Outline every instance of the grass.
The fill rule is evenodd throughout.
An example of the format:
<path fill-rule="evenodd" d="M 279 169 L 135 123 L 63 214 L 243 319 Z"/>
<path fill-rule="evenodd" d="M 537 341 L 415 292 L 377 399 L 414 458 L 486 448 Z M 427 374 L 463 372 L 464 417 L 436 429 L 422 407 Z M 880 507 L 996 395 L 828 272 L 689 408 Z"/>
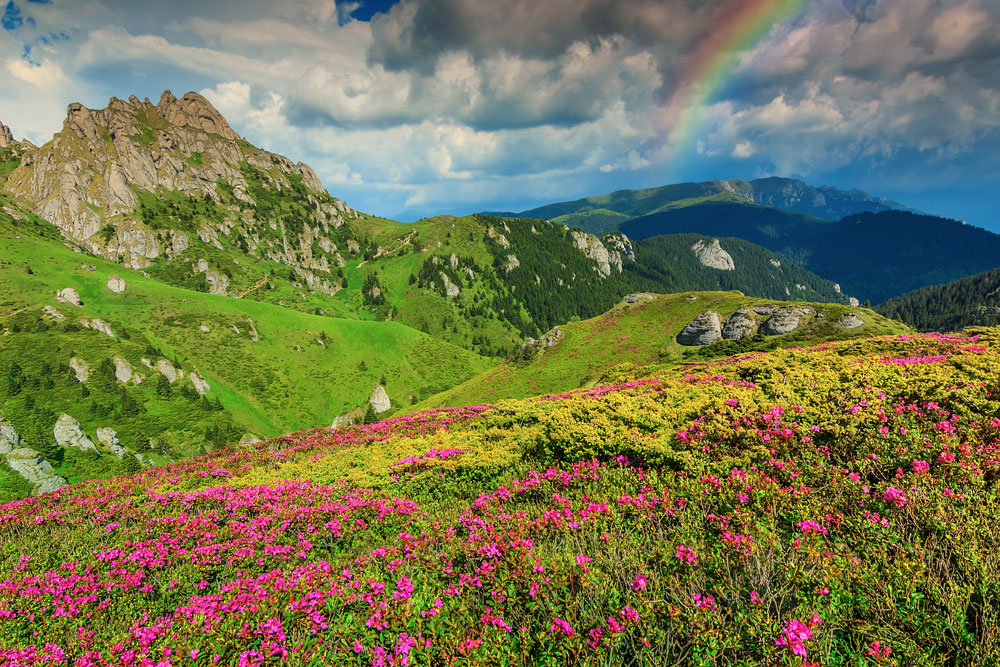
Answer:
<path fill-rule="evenodd" d="M 508 362 L 492 368 L 473 378 L 414 407 L 414 409 L 454 405 L 464 405 L 574 389 L 591 385 L 606 377 L 608 372 L 623 363 L 631 367 L 663 363 L 673 364 L 713 357 L 676 343 L 675 336 L 696 316 L 709 309 L 717 310 L 724 318 L 743 305 L 782 303 L 764 299 L 748 298 L 737 292 L 700 292 L 656 296 L 654 300 L 631 304 L 621 303 L 603 315 L 585 321 L 568 323 L 559 327 L 566 335 L 555 346 L 542 352 L 537 359 L 519 363 Z M 906 326 L 878 315 L 869 310 L 840 305 L 795 302 L 795 307 L 809 307 L 826 316 L 822 321 L 812 318 L 797 332 L 769 338 L 755 349 L 773 347 L 806 347 L 839 338 L 906 333 L 910 331 Z M 855 329 L 844 329 L 831 326 L 844 312 L 860 312 L 867 323 Z M 735 351 L 721 344 L 715 347 L 715 357 L 726 356 L 739 351 L 750 351 L 751 345 Z"/>

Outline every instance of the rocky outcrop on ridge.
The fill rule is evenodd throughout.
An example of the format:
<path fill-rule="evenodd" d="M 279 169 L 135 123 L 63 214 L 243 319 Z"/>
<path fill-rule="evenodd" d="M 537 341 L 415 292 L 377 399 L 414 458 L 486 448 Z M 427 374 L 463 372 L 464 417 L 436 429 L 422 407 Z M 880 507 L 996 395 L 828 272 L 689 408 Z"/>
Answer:
<path fill-rule="evenodd" d="M 70 104 L 62 130 L 43 146 L 26 150 L 4 186 L 14 194 L 35 202 L 34 212 L 55 224 L 65 236 L 89 252 L 141 269 L 160 257 L 175 257 L 189 248 L 191 233 L 219 248 L 219 237 L 237 235 L 241 244 L 271 260 L 300 268 L 307 285 L 324 283 L 315 271 L 329 271 L 331 264 L 344 262 L 328 233 L 358 214 L 325 191 L 319 178 L 309 166 L 252 146 L 240 137 L 206 98 L 191 91 L 179 99 L 166 90 L 157 104 L 131 96 L 127 101 L 112 97 L 105 109 L 90 109 L 78 103 Z M 191 229 L 150 227 L 143 220 L 139 197 L 141 192 L 176 192 L 220 205 L 227 196 L 224 210 L 210 220 L 190 220 Z M 296 189 L 310 214 L 294 231 L 256 209 L 255 186 L 275 192 Z"/>
<path fill-rule="evenodd" d="M 752 335 L 757 327 L 757 321 L 750 313 L 750 309 L 745 306 L 740 308 L 727 319 L 722 331 L 722 338 L 730 340 L 741 340 Z"/>
<path fill-rule="evenodd" d="M 864 325 L 866 323 L 856 313 L 850 312 L 845 314 L 832 324 L 836 326 L 846 328 L 856 328 Z"/>
<path fill-rule="evenodd" d="M 24 443 L 19 433 L 11 423 L 0 416 L 0 454 L 4 454 L 16 449 L 24 446 Z"/>
<path fill-rule="evenodd" d="M 761 333 L 765 335 L 779 335 L 788 333 L 798 328 L 801 322 L 802 316 L 800 309 L 782 308 L 773 313 L 764 323 L 761 328 Z"/>
<path fill-rule="evenodd" d="M 718 239 L 713 239 L 709 242 L 699 240 L 690 247 L 700 263 L 706 267 L 730 271 L 735 270 L 735 264 L 731 256 L 722 248 Z"/>
<path fill-rule="evenodd" d="M 120 444 L 120 440 L 116 432 L 112 429 L 108 427 L 102 427 L 97 429 L 96 434 L 98 441 L 104 444 L 116 458 L 121 459 L 127 454 L 127 450 Z"/>
<path fill-rule="evenodd" d="M 82 307 L 82 302 L 79 295 L 75 289 L 67 287 L 57 291 L 56 296 L 57 301 L 78 307 Z"/>
<path fill-rule="evenodd" d="M 1 120 L 0 123 L 0 148 L 4 148 L 16 142 L 15 141 L 13 135 L 9 127 L 5 125 Z"/>
<path fill-rule="evenodd" d="M 595 261 L 599 273 L 605 276 L 611 276 L 612 266 L 620 273 L 623 268 L 621 253 L 617 251 L 609 251 L 595 235 L 574 230 L 570 232 L 570 237 L 577 248 L 586 256 Z"/>
<path fill-rule="evenodd" d="M 714 343 L 722 338 L 721 320 L 718 312 L 710 310 L 701 314 L 689 323 L 677 336 L 677 342 L 682 345 L 689 346 L 700 346 Z"/>
<path fill-rule="evenodd" d="M 58 419 L 54 428 L 53 434 L 58 445 L 65 447 L 73 447 L 86 451 L 97 451 L 97 447 L 86 435 L 83 431 L 79 422 L 67 414 L 62 414 Z"/>

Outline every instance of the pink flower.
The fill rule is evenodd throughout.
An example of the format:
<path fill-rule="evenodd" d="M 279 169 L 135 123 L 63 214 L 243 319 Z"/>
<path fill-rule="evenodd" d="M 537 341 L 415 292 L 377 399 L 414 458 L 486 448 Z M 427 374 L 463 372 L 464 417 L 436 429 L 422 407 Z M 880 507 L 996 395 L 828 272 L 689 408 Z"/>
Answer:
<path fill-rule="evenodd" d="M 793 654 L 805 658 L 807 653 L 803 643 L 804 642 L 812 639 L 812 633 L 808 626 L 807 626 L 797 619 L 793 619 L 788 622 L 785 627 L 782 635 L 775 639 L 776 646 L 787 646 Z"/>
<path fill-rule="evenodd" d="M 892 502 L 898 510 L 906 506 L 907 498 L 903 491 L 894 487 L 888 487 L 885 492 L 884 499 L 887 502 Z"/>
<path fill-rule="evenodd" d="M 550 626 L 550 632 L 554 634 L 564 636 L 568 638 L 575 636 L 575 630 L 570 626 L 568 622 L 555 616 L 551 625 Z"/>
<path fill-rule="evenodd" d="M 646 589 L 647 585 L 647 580 L 645 576 L 641 574 L 637 574 L 632 583 L 633 590 L 637 591 L 641 591 Z"/>
<path fill-rule="evenodd" d="M 925 461 L 918 461 L 916 460 L 912 462 L 913 473 L 920 474 L 928 473 L 930 469 L 929 464 Z"/>
<path fill-rule="evenodd" d="M 683 545 L 679 545 L 675 554 L 677 558 L 684 562 L 694 565 L 698 565 L 698 554 L 693 550 Z"/>
<path fill-rule="evenodd" d="M 701 609 L 705 609 L 709 611 L 713 611 L 716 609 L 713 595 L 692 594 L 693 601 L 697 608 Z"/>
<path fill-rule="evenodd" d="M 757 592 L 758 591 L 752 591 L 750 595 L 750 600 L 752 605 L 759 605 L 763 604 L 763 601 Z"/>

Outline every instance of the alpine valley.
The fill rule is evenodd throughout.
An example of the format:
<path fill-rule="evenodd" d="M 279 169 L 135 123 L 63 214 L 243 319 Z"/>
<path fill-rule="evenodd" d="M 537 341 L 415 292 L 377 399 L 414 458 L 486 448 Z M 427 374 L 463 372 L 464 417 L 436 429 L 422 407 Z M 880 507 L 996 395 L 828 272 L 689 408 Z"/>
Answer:
<path fill-rule="evenodd" d="M 813 186 L 793 179 L 721 180 L 628 190 L 521 211 L 432 216 L 406 224 L 358 211 L 328 192 L 311 166 L 251 145 L 202 95 L 164 92 L 158 101 L 112 98 L 104 110 L 70 104 L 61 131 L 37 147 L 0 123 L 0 663 L 14 665 L 184 665 L 805 664 L 939 665 L 989 664 L 999 652 L 995 535 L 1000 339 L 1000 235 L 859 191 Z"/>

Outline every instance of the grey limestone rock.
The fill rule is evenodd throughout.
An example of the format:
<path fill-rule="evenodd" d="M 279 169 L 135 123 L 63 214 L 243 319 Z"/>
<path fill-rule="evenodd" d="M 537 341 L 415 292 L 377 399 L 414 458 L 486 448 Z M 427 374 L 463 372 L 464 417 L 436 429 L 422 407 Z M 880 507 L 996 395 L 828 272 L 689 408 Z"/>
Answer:
<path fill-rule="evenodd" d="M 239 446 L 249 446 L 261 442 L 260 438 L 253 433 L 247 432 L 241 438 L 238 443 Z"/>
<path fill-rule="evenodd" d="M 110 324 L 98 318 L 81 319 L 80 323 L 83 327 L 97 331 L 98 331 L 110 337 L 114 338 L 115 336 Z"/>
<path fill-rule="evenodd" d="M 55 308 L 49 305 L 45 305 L 43 308 L 43 312 L 48 316 L 56 320 L 62 320 L 66 317 L 59 311 Z"/>
<path fill-rule="evenodd" d="M 711 344 L 720 340 L 722 336 L 720 315 L 715 311 L 710 310 L 701 314 L 689 323 L 677 336 L 677 342 L 682 345 L 689 346 L 697 346 Z"/>
<path fill-rule="evenodd" d="M 78 307 L 82 306 L 82 302 L 79 295 L 75 289 L 68 287 L 57 291 L 56 298 L 60 302 L 69 304 Z"/>
<path fill-rule="evenodd" d="M 834 323 L 835 326 L 846 328 L 856 328 L 865 324 L 864 320 L 859 317 L 856 313 L 850 312 L 845 314 L 836 321 Z"/>
<path fill-rule="evenodd" d="M 24 442 L 16 428 L 11 423 L 0 416 L 0 454 L 5 454 L 13 450 L 24 446 Z"/>
<path fill-rule="evenodd" d="M 730 271 L 735 270 L 735 264 L 731 256 L 722 248 L 718 239 L 713 239 L 708 242 L 700 240 L 691 246 L 691 248 L 700 263 L 706 267 Z"/>
<path fill-rule="evenodd" d="M 112 360 L 115 367 L 115 374 L 116 378 L 119 382 L 126 383 L 132 380 L 133 376 L 133 370 L 129 362 L 119 357 L 115 356 Z"/>
<path fill-rule="evenodd" d="M 155 368 L 158 372 L 166 377 L 169 383 L 173 383 L 178 379 L 183 377 L 183 371 L 175 368 L 170 362 L 164 359 L 162 359 L 156 362 Z"/>
<path fill-rule="evenodd" d="M 756 305 L 751 309 L 758 315 L 766 316 L 773 314 L 777 310 L 777 306 L 765 305 Z"/>
<path fill-rule="evenodd" d="M 202 378 L 199 374 L 193 372 L 188 376 L 197 393 L 202 396 L 207 394 L 211 388 L 208 382 Z"/>
<path fill-rule="evenodd" d="M 4 123 L 0 122 L 0 148 L 7 147 L 15 142 L 12 132 Z"/>
<path fill-rule="evenodd" d="M 75 375 L 75 376 L 79 382 L 83 382 L 87 380 L 89 376 L 89 365 L 84 360 L 74 356 L 70 359 L 69 364 Z"/>
<path fill-rule="evenodd" d="M 102 427 L 97 429 L 96 434 L 98 440 L 107 446 L 113 455 L 120 459 L 127 454 L 127 450 L 120 444 L 120 440 L 115 431 L 108 427 Z"/>
<path fill-rule="evenodd" d="M 373 389 L 369 402 L 377 414 L 387 411 L 391 408 L 391 403 L 384 387 L 380 384 L 376 384 Z"/>
<path fill-rule="evenodd" d="M 796 309 L 786 309 L 775 311 L 764 323 L 761 328 L 761 332 L 765 335 L 779 335 L 791 332 L 797 328 L 801 322 L 802 314 Z"/>
<path fill-rule="evenodd" d="M 630 304 L 639 302 L 640 301 L 650 301 L 655 299 L 654 295 L 646 293 L 639 293 L 637 294 L 630 294 L 623 297 L 623 301 Z"/>
<path fill-rule="evenodd" d="M 51 465 L 37 452 L 27 447 L 21 447 L 4 454 L 9 467 L 34 486 L 35 495 L 53 491 L 66 485 L 68 481 L 55 473 Z"/>
<path fill-rule="evenodd" d="M 113 292 L 118 293 L 125 293 L 127 286 L 125 280 L 117 274 L 111 273 L 108 278 L 107 284 L 107 288 Z"/>
<path fill-rule="evenodd" d="M 60 446 L 67 447 L 74 447 L 86 451 L 90 450 L 97 451 L 97 447 L 86 435 L 83 431 L 79 422 L 67 414 L 62 414 L 57 421 L 53 431 L 54 437 L 56 441 Z"/>
<path fill-rule="evenodd" d="M 722 337 L 726 339 L 735 340 L 741 340 L 752 335 L 757 325 L 755 318 L 750 313 L 750 309 L 744 306 L 740 308 L 728 318 L 722 330 Z"/>

